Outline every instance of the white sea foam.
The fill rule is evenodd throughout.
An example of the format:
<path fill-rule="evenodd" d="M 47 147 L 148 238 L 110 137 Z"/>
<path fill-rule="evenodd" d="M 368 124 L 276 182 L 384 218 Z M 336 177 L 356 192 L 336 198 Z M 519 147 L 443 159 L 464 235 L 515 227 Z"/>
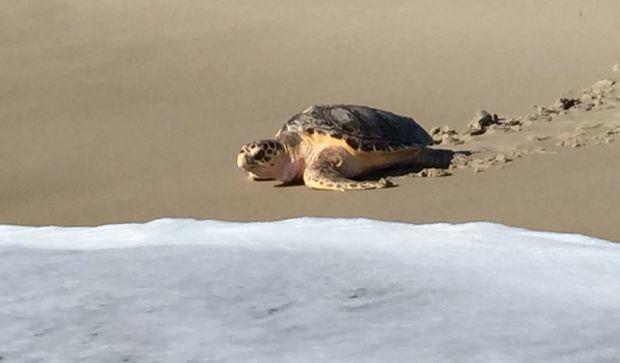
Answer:
<path fill-rule="evenodd" d="M 72 228 L 0 226 L 0 355 L 7 361 L 194 361 L 555 361 L 565 362 L 610 361 L 620 356 L 620 245 L 579 235 L 537 232 L 487 223 L 415 225 L 359 219 L 327 219 L 303 218 L 276 222 L 246 223 L 166 219 L 145 223 Z"/>

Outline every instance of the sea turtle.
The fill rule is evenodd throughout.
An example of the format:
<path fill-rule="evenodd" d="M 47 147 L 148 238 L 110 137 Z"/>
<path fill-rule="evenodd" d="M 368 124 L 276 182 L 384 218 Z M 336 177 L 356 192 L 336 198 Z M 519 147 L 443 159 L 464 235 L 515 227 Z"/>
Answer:
<path fill-rule="evenodd" d="M 237 157 L 237 164 L 256 180 L 274 179 L 287 183 L 302 179 L 306 186 L 315 189 L 346 191 L 384 188 L 394 185 L 386 179 L 361 181 L 352 179 L 376 170 L 406 164 L 414 164 L 424 167 L 435 162 L 425 146 L 432 144 L 432 138 L 424 129 L 411 118 L 366 106 L 340 105 L 313 105 L 288 120 L 272 139 L 256 141 L 244 145 Z"/>

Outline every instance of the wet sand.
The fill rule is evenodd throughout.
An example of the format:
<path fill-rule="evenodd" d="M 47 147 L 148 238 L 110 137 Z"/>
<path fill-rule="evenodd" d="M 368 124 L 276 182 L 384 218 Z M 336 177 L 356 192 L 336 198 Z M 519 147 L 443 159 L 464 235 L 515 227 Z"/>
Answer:
<path fill-rule="evenodd" d="M 300 216 L 359 216 L 419 223 L 487 220 L 536 229 L 580 233 L 620 241 L 620 196 L 620 140 L 598 144 L 592 140 L 578 148 L 556 146 L 556 133 L 547 147 L 556 153 L 530 154 L 477 174 L 467 167 L 446 178 L 396 178 L 398 187 L 379 191 L 343 193 L 315 192 L 302 186 L 279 188 L 270 182 L 250 183 L 237 168 L 234 160 L 239 147 L 248 141 L 272 136 L 287 118 L 314 103 L 362 103 L 412 116 L 426 128 L 447 125 L 461 131 L 479 108 L 505 116 L 530 114 L 532 104 L 551 105 L 558 96 L 581 90 L 601 78 L 617 79 L 610 66 L 620 61 L 618 46 L 620 2 L 602 1 L 583 4 L 575 1 L 503 3 L 484 1 L 467 4 L 454 1 L 378 2 L 253 2 L 133 1 L 78 2 L 50 0 L 0 3 L 0 224 L 85 225 L 148 220 L 160 217 L 184 217 L 232 220 L 264 220 Z M 574 122 L 545 132 L 565 132 L 604 117 L 612 125 L 619 117 L 617 109 L 599 109 L 555 117 L 551 123 Z M 529 133 L 527 126 L 519 133 L 492 132 L 456 148 L 501 148 L 513 138 Z"/>

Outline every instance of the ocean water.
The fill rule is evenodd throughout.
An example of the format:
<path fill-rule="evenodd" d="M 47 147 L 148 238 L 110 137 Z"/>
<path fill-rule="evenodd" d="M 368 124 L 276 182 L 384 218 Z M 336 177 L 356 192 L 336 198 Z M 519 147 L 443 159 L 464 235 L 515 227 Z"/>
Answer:
<path fill-rule="evenodd" d="M 414 225 L 362 219 L 332 219 L 304 218 L 272 222 L 238 223 L 167 218 L 142 224 L 124 224 L 93 227 L 34 227 L 0 226 L 0 357 L 7 362 L 137 361 L 142 362 L 228 361 L 277 362 L 452 361 L 549 362 L 618 361 L 620 354 L 620 244 L 578 235 L 538 232 L 488 223 Z"/>

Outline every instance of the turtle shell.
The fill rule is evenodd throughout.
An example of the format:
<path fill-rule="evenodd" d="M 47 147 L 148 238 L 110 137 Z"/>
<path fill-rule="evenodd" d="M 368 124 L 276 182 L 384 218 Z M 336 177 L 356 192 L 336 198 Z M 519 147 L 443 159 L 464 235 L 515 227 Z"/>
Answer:
<path fill-rule="evenodd" d="M 412 118 L 398 115 L 393 113 L 365 106 L 351 105 L 314 105 L 289 119 L 276 136 L 288 133 L 299 134 L 325 134 L 337 139 L 344 139 L 352 148 L 362 151 L 386 151 L 420 145 L 425 146 L 432 143 L 432 137 L 417 123 Z"/>

